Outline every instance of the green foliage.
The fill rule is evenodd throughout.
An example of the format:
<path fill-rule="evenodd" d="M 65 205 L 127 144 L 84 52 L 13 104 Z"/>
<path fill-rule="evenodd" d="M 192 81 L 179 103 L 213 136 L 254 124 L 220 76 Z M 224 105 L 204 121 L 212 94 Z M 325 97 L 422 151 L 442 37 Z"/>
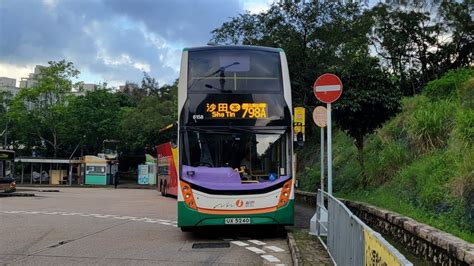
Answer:
<path fill-rule="evenodd" d="M 399 170 L 409 163 L 412 159 L 412 156 L 407 146 L 403 143 L 390 139 L 387 141 L 382 140 L 379 135 L 372 135 L 368 141 L 366 155 L 367 161 L 364 168 L 368 181 L 372 186 L 377 187 L 384 184 L 397 174 Z"/>
<path fill-rule="evenodd" d="M 472 230 L 461 228 L 455 223 L 455 217 L 454 217 L 448 213 L 440 214 L 436 214 L 426 209 L 415 207 L 409 202 L 400 197 L 400 195 L 389 186 L 384 186 L 377 190 L 369 191 L 353 191 L 345 193 L 337 193 L 337 196 L 346 199 L 364 202 L 399 213 L 412 218 L 420 222 L 428 224 L 446 232 L 450 233 L 469 242 L 474 242 L 474 235 Z"/>
<path fill-rule="evenodd" d="M 436 148 L 445 147 L 455 121 L 455 117 L 452 113 L 456 113 L 457 109 L 456 105 L 452 102 L 443 100 L 435 102 L 425 101 L 421 103 L 408 119 L 407 124 L 407 131 L 411 140 L 418 146 L 421 152 L 424 152 Z"/>
<path fill-rule="evenodd" d="M 143 151 L 143 149 L 154 149 L 156 145 L 165 141 L 164 139 L 160 139 L 159 130 L 172 123 L 176 122 L 177 118 L 177 83 L 170 85 L 166 85 L 160 88 L 159 92 L 151 96 L 142 98 L 136 107 L 125 108 L 121 115 L 120 127 L 122 143 L 122 149 L 130 151 Z"/>
<path fill-rule="evenodd" d="M 119 95 L 104 89 L 99 90 L 88 92 L 83 96 L 75 97 L 70 98 L 67 110 L 67 117 L 66 119 L 70 132 L 68 136 L 68 144 L 67 151 L 72 152 L 76 145 L 80 145 L 85 154 L 96 154 L 101 151 L 103 139 L 120 139 L 119 127 L 120 117 L 120 111 L 123 106 L 120 105 Z"/>
<path fill-rule="evenodd" d="M 28 89 L 23 89 L 14 99 L 8 115 L 12 121 L 14 126 L 14 130 L 23 144 L 34 146 L 41 146 L 42 149 L 51 150 L 54 157 L 58 156 L 58 152 L 64 144 L 63 142 L 65 138 L 69 133 L 67 123 L 65 123 L 65 112 L 68 103 L 67 96 L 73 87 L 72 79 L 78 76 L 79 72 L 74 66 L 72 62 L 67 62 L 63 60 L 58 62 L 50 61 L 49 66 L 41 69 L 41 73 L 36 76 L 37 83 L 36 87 Z"/>
<path fill-rule="evenodd" d="M 333 141 L 333 187 L 334 191 L 341 190 L 352 190 L 361 186 L 363 177 L 362 173 L 362 169 L 357 159 L 358 151 L 354 144 L 354 140 L 343 132 L 339 130 L 334 132 Z"/>
<path fill-rule="evenodd" d="M 473 48 L 474 24 L 472 18 L 472 5 L 467 1 L 436 1 L 419 5 L 414 2 L 412 7 L 405 5 L 401 6 L 393 4 L 378 4 L 368 11 L 367 15 L 371 16 L 374 22 L 374 26 L 370 38 L 376 52 L 390 67 L 399 80 L 399 85 L 404 95 L 412 95 L 418 93 L 427 82 L 438 77 L 450 69 L 456 69 L 460 67 L 468 67 L 472 64 L 473 56 Z M 445 36 L 451 36 L 451 40 L 447 41 Z"/>
<path fill-rule="evenodd" d="M 423 156 L 402 170 L 400 172 L 395 181 L 395 183 L 399 188 L 400 193 L 415 206 L 420 208 L 420 206 L 440 212 L 442 212 L 451 207 L 450 203 L 453 199 L 448 192 L 448 182 L 452 176 L 452 168 L 450 167 L 453 163 L 453 158 L 442 152 L 433 152 Z"/>
<path fill-rule="evenodd" d="M 458 138 L 465 142 L 466 143 L 474 143 L 474 110 L 470 109 L 468 110 L 460 110 L 456 115 L 456 127 L 454 132 Z"/>
<path fill-rule="evenodd" d="M 462 85 L 459 90 L 459 97 L 461 102 L 461 106 L 465 108 L 474 109 L 474 77 L 472 77 Z"/>
<path fill-rule="evenodd" d="M 357 151 L 350 138 L 340 131 L 334 133 L 333 154 L 334 190 L 344 197 L 361 200 L 398 212 L 434 226 L 468 240 L 474 240 L 474 220 L 472 214 L 474 203 L 474 132 L 474 111 L 462 97 L 449 97 L 436 100 L 426 95 L 420 95 L 402 99 L 402 111 L 365 140 L 365 166 L 363 170 L 356 166 Z M 464 84 L 454 82 L 449 86 L 457 86 L 452 92 L 469 95 L 472 79 L 464 78 Z M 455 74 L 462 76 L 465 71 L 459 70 L 446 75 L 452 80 L 460 80 Z M 364 182 L 368 182 L 368 186 L 363 186 Z M 313 172 L 319 173 L 319 168 Z M 300 161 L 304 160 L 300 155 Z"/>
<path fill-rule="evenodd" d="M 358 4 L 343 4 L 336 2 L 307 1 L 299 4 L 273 4 L 268 11 L 258 14 L 245 13 L 231 19 L 220 27 L 212 31 L 214 41 L 218 43 L 233 44 L 258 45 L 283 48 L 287 56 L 293 91 L 293 101 L 308 105 L 316 104 L 311 91 L 306 88 L 311 87 L 317 76 L 349 63 L 353 58 L 361 55 L 365 56 L 368 52 L 368 43 L 367 34 L 370 30 L 370 20 L 362 14 L 362 10 Z"/>
<path fill-rule="evenodd" d="M 474 77 L 474 68 L 462 68 L 460 69 L 452 70 L 443 75 L 440 79 L 437 79 L 429 82 L 424 89 L 423 92 L 426 96 L 433 100 L 446 99 L 452 97 L 457 97 L 457 94 L 460 89 L 462 84 L 470 78 Z M 464 94 L 468 94 L 471 93 L 472 98 L 472 92 L 464 88 Z"/>
<path fill-rule="evenodd" d="M 341 75 L 345 89 L 342 97 L 334 104 L 334 112 L 337 124 L 343 130 L 350 136 L 354 138 L 356 146 L 360 151 L 363 149 L 365 136 L 371 133 L 384 122 L 397 113 L 400 107 L 400 95 L 392 81 L 387 78 L 387 74 L 379 67 L 377 59 L 368 57 L 355 60 L 342 71 Z"/>

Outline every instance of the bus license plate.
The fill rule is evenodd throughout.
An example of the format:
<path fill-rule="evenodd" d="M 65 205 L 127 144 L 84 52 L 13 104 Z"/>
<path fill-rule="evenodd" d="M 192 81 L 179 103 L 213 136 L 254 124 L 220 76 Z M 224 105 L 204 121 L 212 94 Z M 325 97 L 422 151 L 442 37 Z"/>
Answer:
<path fill-rule="evenodd" d="M 225 224 L 250 224 L 251 222 L 250 218 L 225 218 Z"/>

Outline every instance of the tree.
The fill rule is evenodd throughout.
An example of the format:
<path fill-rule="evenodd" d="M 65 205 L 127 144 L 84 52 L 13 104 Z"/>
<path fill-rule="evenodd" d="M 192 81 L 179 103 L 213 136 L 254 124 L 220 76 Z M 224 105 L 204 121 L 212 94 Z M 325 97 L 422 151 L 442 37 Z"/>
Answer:
<path fill-rule="evenodd" d="M 142 84 L 141 89 L 147 92 L 147 95 L 156 95 L 158 94 L 160 90 L 158 82 L 155 79 L 145 72 L 143 72 L 144 76 L 142 80 Z"/>
<path fill-rule="evenodd" d="M 75 97 L 71 98 L 67 107 L 65 118 L 70 132 L 67 138 L 67 152 L 72 153 L 76 146 L 80 146 L 85 154 L 97 154 L 100 150 L 105 139 L 120 139 L 120 129 L 121 107 L 122 109 L 120 96 L 102 88 L 94 91 L 88 92 L 83 96 Z"/>
<path fill-rule="evenodd" d="M 12 95 L 13 94 L 7 91 L 3 91 L 1 92 L 0 93 L 0 136 L 3 136 L 5 141 L 4 142 L 4 146 L 8 145 L 7 141 L 8 139 L 9 129 L 8 131 L 9 125 L 9 120 L 7 116 L 7 113 L 9 105 L 11 101 Z"/>
<path fill-rule="evenodd" d="M 342 4 L 338 2 L 305 1 L 299 3 L 273 4 L 268 11 L 258 14 L 245 13 L 233 18 L 218 28 L 212 31 L 214 43 L 257 45 L 283 48 L 287 56 L 292 86 L 293 100 L 302 104 L 309 105 L 315 104 L 310 88 L 317 76 L 346 63 L 351 61 L 351 57 L 367 53 L 368 49 L 367 33 L 370 31 L 371 21 L 362 15 L 361 7 L 357 4 Z"/>
<path fill-rule="evenodd" d="M 49 66 L 42 69 L 40 73 L 35 76 L 37 83 L 36 87 L 22 90 L 13 101 L 9 116 L 17 127 L 15 129 L 20 131 L 21 137 L 25 144 L 45 146 L 49 146 L 52 150 L 53 156 L 57 157 L 59 151 L 63 143 L 64 138 L 69 134 L 65 121 L 64 116 L 68 101 L 68 95 L 74 85 L 71 79 L 77 77 L 80 72 L 74 67 L 73 63 L 63 60 L 58 62 L 52 61 L 48 62 Z"/>
<path fill-rule="evenodd" d="M 358 150 L 358 159 L 362 169 L 364 165 L 363 152 L 365 136 L 372 133 L 386 121 L 400 110 L 400 93 L 395 84 L 391 79 L 387 78 L 389 75 L 379 66 L 378 59 L 368 56 L 355 59 L 351 64 L 343 68 L 339 74 L 342 79 L 344 87 L 343 96 L 334 105 L 334 114 L 337 125 L 350 136 L 354 139 L 354 143 Z"/>
<path fill-rule="evenodd" d="M 384 62 L 400 80 L 399 84 L 400 88 L 405 95 L 412 95 L 420 92 L 422 87 L 430 80 L 437 78 L 448 70 L 468 66 L 472 63 L 474 46 L 474 25 L 471 14 L 473 6 L 466 1 L 462 2 L 452 1 L 436 1 L 428 4 L 421 1 L 412 5 L 393 5 L 379 4 L 366 13 L 375 21 L 371 37 L 371 44 Z"/>
<path fill-rule="evenodd" d="M 149 146 L 154 147 L 158 144 L 164 141 L 164 140 L 159 139 L 159 130 L 169 124 L 176 122 L 177 118 L 177 84 L 176 82 L 172 85 L 165 85 L 161 87 L 159 93 L 156 95 L 142 98 L 136 107 L 124 108 L 120 125 L 121 131 L 122 145 L 126 147 L 133 152 L 142 152 L 145 147 Z"/>

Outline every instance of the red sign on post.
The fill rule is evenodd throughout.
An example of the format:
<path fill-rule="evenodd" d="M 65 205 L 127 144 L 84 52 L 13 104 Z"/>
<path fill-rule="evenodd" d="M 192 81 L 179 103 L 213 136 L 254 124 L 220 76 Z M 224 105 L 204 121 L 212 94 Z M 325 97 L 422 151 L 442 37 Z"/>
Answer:
<path fill-rule="evenodd" d="M 337 100 L 341 96 L 342 92 L 342 83 L 340 79 L 336 75 L 327 73 L 320 76 L 316 81 L 313 86 L 313 91 L 317 99 L 322 102 L 327 103 L 331 103 Z"/>

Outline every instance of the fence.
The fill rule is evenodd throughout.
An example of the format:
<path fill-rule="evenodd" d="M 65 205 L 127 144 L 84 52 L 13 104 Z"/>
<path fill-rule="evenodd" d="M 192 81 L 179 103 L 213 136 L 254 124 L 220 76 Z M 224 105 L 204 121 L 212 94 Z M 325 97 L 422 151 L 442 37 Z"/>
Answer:
<path fill-rule="evenodd" d="M 350 211 L 344 204 L 332 196 L 318 190 L 317 203 L 316 219 L 311 225 L 311 232 L 314 232 L 318 237 L 327 236 L 327 246 L 328 252 L 337 265 L 401 265 L 408 266 L 413 264 L 408 260 L 384 239 L 381 235 L 370 228 Z"/>

